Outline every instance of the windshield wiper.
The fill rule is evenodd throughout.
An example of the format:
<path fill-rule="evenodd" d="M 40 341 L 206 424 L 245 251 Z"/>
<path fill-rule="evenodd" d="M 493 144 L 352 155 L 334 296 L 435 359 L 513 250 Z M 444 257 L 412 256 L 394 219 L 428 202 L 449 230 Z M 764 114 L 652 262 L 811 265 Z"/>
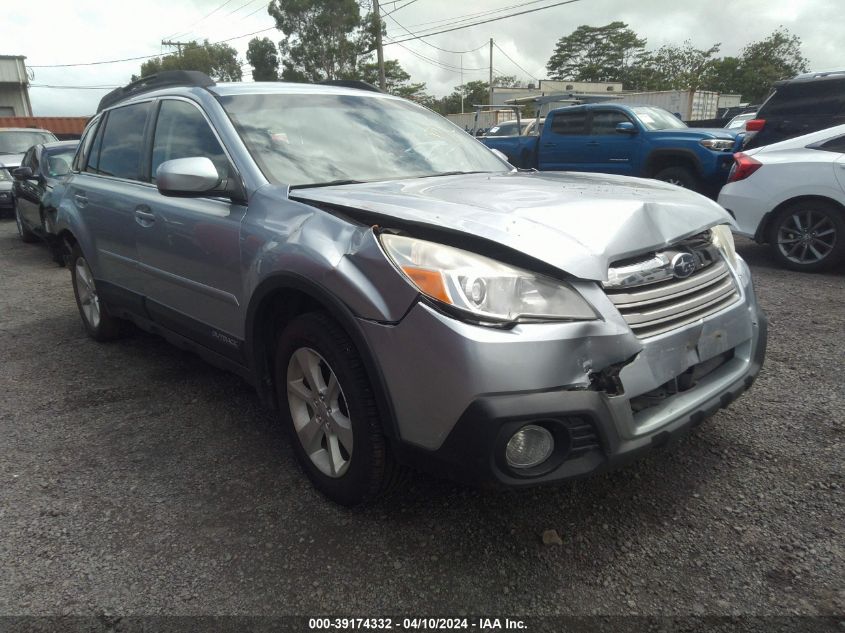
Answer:
<path fill-rule="evenodd" d="M 416 178 L 425 178 L 445 176 L 462 175 L 474 174 L 483 173 L 492 173 L 492 172 L 480 170 L 475 171 L 452 171 L 430 174 L 419 176 Z"/>
<path fill-rule="evenodd" d="M 337 185 L 358 184 L 364 183 L 365 181 L 349 179 L 341 179 L 337 180 L 318 183 L 311 183 L 294 185 L 290 186 L 290 190 L 297 189 L 312 188 L 333 186 Z"/>

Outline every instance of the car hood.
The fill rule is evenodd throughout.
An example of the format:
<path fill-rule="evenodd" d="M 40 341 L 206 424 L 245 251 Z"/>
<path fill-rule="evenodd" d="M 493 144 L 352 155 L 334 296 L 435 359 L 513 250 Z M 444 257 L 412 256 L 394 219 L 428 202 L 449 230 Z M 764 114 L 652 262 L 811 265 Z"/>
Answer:
<path fill-rule="evenodd" d="M 577 277 L 594 280 L 605 280 L 611 262 L 661 248 L 720 223 L 732 223 L 730 216 L 715 203 L 695 193 L 654 180 L 585 173 L 528 173 L 512 172 L 504 174 L 478 174 L 436 177 L 291 190 L 289 197 L 303 201 L 329 204 L 376 214 L 381 225 L 390 229 L 390 217 L 402 222 L 456 231 L 501 244 Z"/>
<path fill-rule="evenodd" d="M 23 158 L 24 154 L 0 154 L 0 167 L 10 170 L 19 167 Z"/>

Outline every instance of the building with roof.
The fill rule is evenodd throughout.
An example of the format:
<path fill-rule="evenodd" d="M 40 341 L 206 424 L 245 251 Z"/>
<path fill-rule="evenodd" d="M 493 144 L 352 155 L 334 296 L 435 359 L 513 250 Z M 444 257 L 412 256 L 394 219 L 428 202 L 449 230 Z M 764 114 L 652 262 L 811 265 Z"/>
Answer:
<path fill-rule="evenodd" d="M 32 116 L 32 108 L 28 92 L 28 86 L 29 82 L 23 56 L 0 55 L 0 117 L 25 117 Z"/>

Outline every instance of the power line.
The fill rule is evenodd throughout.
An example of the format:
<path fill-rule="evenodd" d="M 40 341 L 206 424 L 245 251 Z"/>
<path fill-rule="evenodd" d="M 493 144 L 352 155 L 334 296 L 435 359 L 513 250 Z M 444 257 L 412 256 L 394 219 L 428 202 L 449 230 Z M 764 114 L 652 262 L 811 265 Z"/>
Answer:
<path fill-rule="evenodd" d="M 453 27 L 424 33 L 419 33 L 413 37 L 393 41 L 392 43 L 399 43 L 421 38 L 464 29 L 470 27 L 531 13 L 565 5 L 572 4 L 582 0 L 563 0 L 546 6 L 534 8 L 508 14 Z"/>
<path fill-rule="evenodd" d="M 394 8 L 390 11 L 382 15 L 385 17 L 389 16 L 393 13 L 412 4 L 418 0 L 409 0 L 409 1 L 402 5 L 398 7 L 396 7 L 394 2 Z"/>
<path fill-rule="evenodd" d="M 266 9 L 273 3 L 271 2 L 264 5 L 263 5 L 257 9 L 248 14 L 244 16 L 241 20 L 242 21 L 248 18 L 262 10 Z"/>
<path fill-rule="evenodd" d="M 539 81 L 539 78 L 535 77 L 516 62 L 494 41 L 494 46 L 509 60 L 518 68 L 524 72 L 528 77 Z"/>
<path fill-rule="evenodd" d="M 468 72 L 487 71 L 490 67 L 470 68 L 465 68 L 461 69 L 460 67 L 428 57 L 408 47 L 403 44 L 399 44 L 399 46 L 411 53 L 411 54 L 440 68 L 449 71 L 458 73 L 463 72 Z"/>
<path fill-rule="evenodd" d="M 455 54 L 463 54 L 477 51 L 488 45 L 486 42 L 479 46 L 473 49 L 462 51 L 454 51 L 437 46 L 421 38 L 400 23 L 394 18 L 388 14 L 384 15 L 387 17 L 410 35 L 431 47 L 444 52 Z"/>
<path fill-rule="evenodd" d="M 28 87 L 33 88 L 65 89 L 80 90 L 110 90 L 120 87 L 118 86 L 74 86 L 60 85 L 38 84 L 29 84 Z"/>
<path fill-rule="evenodd" d="M 471 13 L 449 18 L 443 18 L 435 20 L 418 23 L 410 25 L 410 28 L 415 28 L 421 26 L 436 24 L 449 23 L 453 24 L 465 21 L 471 19 L 485 16 L 507 10 L 531 5 L 546 1 L 547 0 L 530 0 L 532 1 L 515 4 L 494 9 L 486 9 L 482 11 Z"/>
<path fill-rule="evenodd" d="M 225 0 L 222 4 L 218 6 L 210 12 L 192 24 L 191 25 L 188 30 L 186 30 L 173 34 L 163 39 L 168 39 L 174 37 L 183 36 L 188 34 L 192 32 L 193 28 L 224 7 L 229 4 L 233 0 Z"/>

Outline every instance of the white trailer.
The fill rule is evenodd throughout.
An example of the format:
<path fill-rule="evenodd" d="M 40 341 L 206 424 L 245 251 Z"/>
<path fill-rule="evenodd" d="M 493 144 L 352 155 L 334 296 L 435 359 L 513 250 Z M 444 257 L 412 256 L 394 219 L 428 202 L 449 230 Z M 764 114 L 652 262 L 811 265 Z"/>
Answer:
<path fill-rule="evenodd" d="M 663 108 L 673 113 L 679 113 L 683 121 L 692 121 L 716 118 L 719 105 L 719 93 L 710 91 L 674 90 L 670 91 L 632 92 L 618 93 L 618 99 L 614 102 L 630 105 L 651 105 Z"/>

